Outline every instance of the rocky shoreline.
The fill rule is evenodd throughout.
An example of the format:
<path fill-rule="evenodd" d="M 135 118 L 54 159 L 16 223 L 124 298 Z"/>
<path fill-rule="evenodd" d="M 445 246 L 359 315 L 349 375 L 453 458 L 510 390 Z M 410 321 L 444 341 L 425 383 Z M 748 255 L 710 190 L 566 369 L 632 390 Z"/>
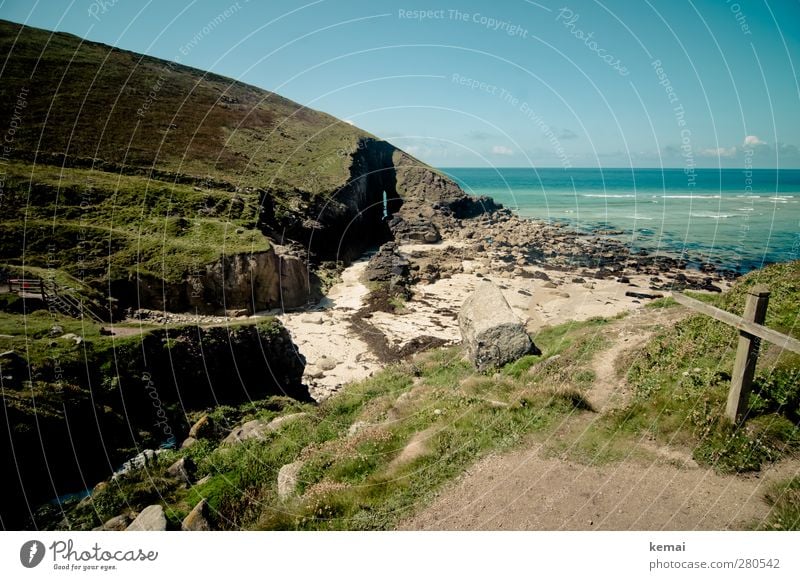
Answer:
<path fill-rule="evenodd" d="M 678 257 L 663 253 L 651 253 L 644 250 L 633 251 L 623 238 L 624 232 L 616 230 L 577 231 L 562 223 L 550 223 L 540 220 L 521 218 L 508 209 L 500 209 L 469 220 L 455 220 L 450 230 L 442 233 L 444 238 L 463 242 L 465 253 L 481 257 L 481 262 L 490 264 L 498 262 L 505 264 L 501 270 L 525 276 L 522 266 L 533 265 L 553 269 L 573 272 L 582 277 L 595 279 L 618 278 L 624 279 L 634 275 L 646 275 L 651 277 L 650 290 L 705 290 L 715 292 L 721 291 L 719 286 L 735 279 L 738 274 L 709 263 L 703 263 L 698 270 L 690 266 L 701 261 L 699 257 L 688 255 Z"/>
<path fill-rule="evenodd" d="M 390 241 L 345 269 L 340 279 L 321 301 L 302 310 L 287 312 L 272 310 L 249 315 L 244 311 L 230 312 L 230 316 L 138 310 L 126 321 L 157 325 L 170 324 L 222 325 L 268 315 L 277 316 L 290 333 L 298 352 L 308 360 L 303 379 L 315 401 L 325 400 L 350 382 L 371 376 L 376 370 L 425 349 L 460 342 L 456 319 L 462 303 L 480 280 L 491 280 L 503 289 L 516 312 L 532 334 L 544 326 L 592 316 L 610 316 L 639 307 L 642 300 L 663 296 L 665 292 L 687 290 L 719 292 L 728 287 L 735 274 L 708 265 L 700 270 L 690 268 L 691 259 L 631 251 L 617 231 L 581 232 L 559 224 L 521 218 L 507 209 L 492 207 L 474 217 L 459 219 L 440 209 L 426 227 L 407 228 L 396 231 L 397 241 Z"/>

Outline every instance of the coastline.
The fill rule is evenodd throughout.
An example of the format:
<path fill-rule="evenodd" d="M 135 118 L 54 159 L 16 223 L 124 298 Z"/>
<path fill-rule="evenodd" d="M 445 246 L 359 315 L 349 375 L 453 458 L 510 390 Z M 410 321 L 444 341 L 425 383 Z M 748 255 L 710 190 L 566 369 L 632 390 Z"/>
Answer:
<path fill-rule="evenodd" d="M 321 402 L 342 389 L 347 383 L 367 378 L 380 369 L 428 347 L 458 344 L 461 339 L 457 318 L 462 303 L 482 280 L 496 283 L 534 341 L 540 329 L 572 321 L 580 322 L 595 317 L 610 318 L 640 309 L 652 299 L 667 295 L 671 290 L 689 290 L 719 293 L 728 289 L 736 276 L 731 272 L 688 269 L 688 261 L 664 255 L 634 254 L 619 240 L 600 234 L 593 235 L 516 216 L 505 208 L 472 219 L 454 220 L 441 229 L 442 239 L 439 243 L 390 242 L 346 268 L 340 280 L 319 304 L 306 311 L 277 314 L 308 363 L 303 377 L 314 399 Z"/>

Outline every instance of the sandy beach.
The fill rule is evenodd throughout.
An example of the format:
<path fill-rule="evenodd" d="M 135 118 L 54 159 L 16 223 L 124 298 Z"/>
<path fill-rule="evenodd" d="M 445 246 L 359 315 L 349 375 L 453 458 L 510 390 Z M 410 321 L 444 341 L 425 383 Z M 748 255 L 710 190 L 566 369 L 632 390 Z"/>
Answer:
<path fill-rule="evenodd" d="M 387 364 L 417 350 L 414 343 L 420 341 L 446 345 L 458 344 L 461 339 L 457 318 L 460 307 L 479 283 L 489 281 L 497 285 L 513 310 L 535 341 L 536 334 L 544 327 L 596 317 L 612 317 L 642 308 L 649 299 L 630 296 L 626 292 L 641 293 L 653 296 L 668 295 L 664 290 L 653 290 L 653 273 L 620 273 L 616 276 L 589 277 L 585 268 L 548 267 L 541 265 L 516 264 L 511 271 L 503 258 L 508 252 L 502 248 L 481 254 L 474 251 L 474 241 L 450 238 L 436 244 L 408 243 L 398 246 L 395 255 L 410 265 L 410 270 L 423 271 L 432 263 L 437 264 L 437 273 L 432 280 L 421 280 L 409 286 L 410 297 L 392 312 L 368 308 L 369 288 L 365 279 L 370 257 L 364 258 L 347 267 L 319 305 L 310 311 L 280 314 L 279 318 L 289 331 L 307 363 L 304 379 L 314 399 L 321 401 L 335 393 L 349 382 L 365 379 Z M 729 286 L 726 281 L 716 279 L 722 290 Z M 387 347 L 395 355 L 386 356 Z M 678 272 L 667 272 L 673 279 Z M 359 322 L 357 329 L 353 323 L 357 318 Z"/>

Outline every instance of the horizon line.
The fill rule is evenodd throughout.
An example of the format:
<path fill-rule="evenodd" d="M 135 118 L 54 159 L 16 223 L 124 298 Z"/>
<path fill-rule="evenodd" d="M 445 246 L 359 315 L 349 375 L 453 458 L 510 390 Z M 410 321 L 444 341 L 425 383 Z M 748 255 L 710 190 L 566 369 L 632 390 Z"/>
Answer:
<path fill-rule="evenodd" d="M 433 166 L 440 169 L 507 169 L 548 170 L 553 169 L 565 171 L 576 170 L 603 170 L 614 169 L 637 170 L 674 170 L 685 171 L 686 167 L 643 167 L 621 166 L 579 166 L 566 168 L 561 166 Z M 741 171 L 800 171 L 800 167 L 765 168 L 761 167 L 695 167 L 694 170 Z"/>

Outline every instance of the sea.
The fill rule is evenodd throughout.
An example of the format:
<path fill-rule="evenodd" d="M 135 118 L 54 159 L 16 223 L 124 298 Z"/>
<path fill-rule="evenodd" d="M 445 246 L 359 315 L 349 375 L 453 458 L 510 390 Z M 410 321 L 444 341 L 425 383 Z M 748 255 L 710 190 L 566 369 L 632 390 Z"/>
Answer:
<path fill-rule="evenodd" d="M 687 260 L 690 267 L 706 263 L 742 274 L 771 263 L 800 259 L 800 169 L 695 169 L 688 171 L 681 169 L 563 168 L 443 168 L 465 191 L 473 195 L 486 195 L 523 217 L 562 223 L 575 230 L 588 232 L 609 231 L 636 251 L 643 249 L 652 254 L 673 256 Z"/>

